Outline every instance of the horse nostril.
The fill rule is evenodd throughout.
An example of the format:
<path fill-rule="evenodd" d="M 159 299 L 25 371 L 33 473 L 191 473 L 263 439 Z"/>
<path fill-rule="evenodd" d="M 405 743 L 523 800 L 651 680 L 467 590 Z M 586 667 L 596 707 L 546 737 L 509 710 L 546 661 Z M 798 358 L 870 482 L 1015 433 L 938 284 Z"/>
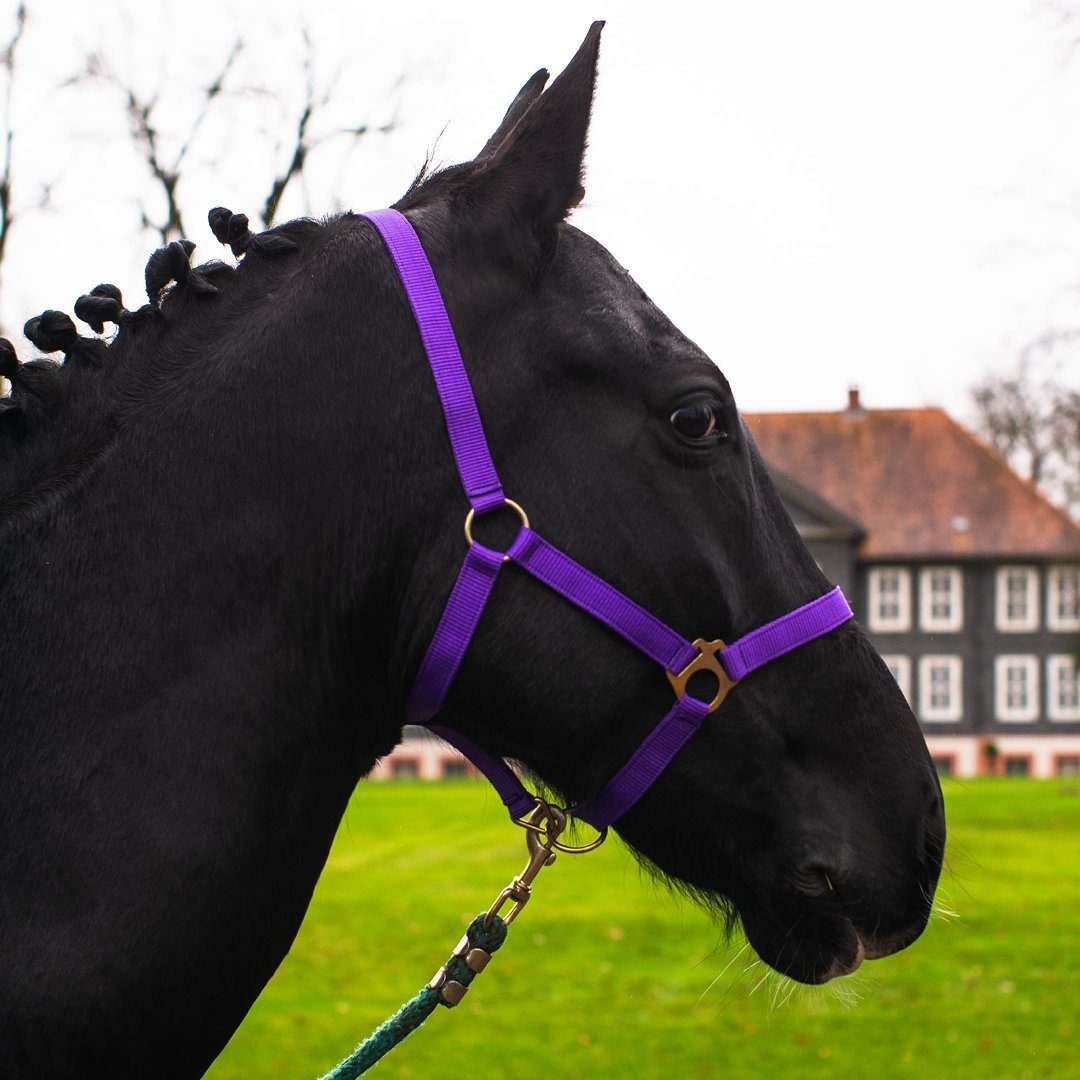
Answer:
<path fill-rule="evenodd" d="M 834 882 L 836 875 L 827 867 L 819 863 L 809 863 L 796 868 L 793 873 L 793 880 L 796 887 L 808 896 L 817 897 L 837 892 Z"/>

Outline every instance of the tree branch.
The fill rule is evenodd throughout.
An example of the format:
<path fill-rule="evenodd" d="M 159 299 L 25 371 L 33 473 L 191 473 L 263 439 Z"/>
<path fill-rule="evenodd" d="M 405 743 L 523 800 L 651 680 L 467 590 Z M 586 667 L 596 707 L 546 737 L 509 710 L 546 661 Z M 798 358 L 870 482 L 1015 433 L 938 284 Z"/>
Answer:
<path fill-rule="evenodd" d="M 12 35 L 0 53 L 0 66 L 4 79 L 4 92 L 2 108 L 2 160 L 0 164 L 0 264 L 1 268 L 11 230 L 16 219 L 13 203 L 13 190 L 12 171 L 14 136 L 13 113 L 13 99 L 15 80 L 17 50 L 25 34 L 27 19 L 26 3 L 20 3 L 16 11 L 15 27 Z"/>
<path fill-rule="evenodd" d="M 184 236 L 185 230 L 178 190 L 181 181 L 184 162 L 214 104 L 224 91 L 225 82 L 242 48 L 242 42 L 238 39 L 231 48 L 217 75 L 204 90 L 200 106 L 186 135 L 174 156 L 168 161 L 163 153 L 161 133 L 154 118 L 159 96 L 144 98 L 130 85 L 124 82 L 99 54 L 91 54 L 81 79 L 99 79 L 117 88 L 123 96 L 131 140 L 165 199 L 165 217 L 156 221 L 143 209 L 142 224 L 158 233 L 163 243 Z"/>
<path fill-rule="evenodd" d="M 972 397 L 976 411 L 978 428 L 991 445 L 1018 471 L 1072 514 L 1080 510 L 1080 394 L 1065 387 L 1055 376 L 1053 354 L 1063 346 L 1074 346 L 1080 339 L 1080 328 L 1050 330 L 1028 342 L 1019 350 L 1013 367 L 1004 373 L 990 373 L 972 388 Z M 1038 366 L 1050 364 L 1049 369 L 1040 374 Z"/>
<path fill-rule="evenodd" d="M 332 141 L 346 136 L 356 143 L 373 130 L 382 133 L 389 133 L 397 127 L 397 117 L 373 129 L 369 124 L 364 123 L 351 128 L 341 128 L 317 137 L 310 136 L 310 128 L 319 111 L 327 105 L 340 75 L 339 69 L 321 94 L 317 91 L 314 69 L 314 48 L 309 32 L 306 28 L 302 31 L 305 48 L 304 66 L 305 78 L 305 96 L 296 125 L 294 143 L 286 165 L 273 181 L 260 214 L 264 228 L 271 228 L 276 219 L 282 198 L 287 188 L 303 171 L 312 151 Z"/>

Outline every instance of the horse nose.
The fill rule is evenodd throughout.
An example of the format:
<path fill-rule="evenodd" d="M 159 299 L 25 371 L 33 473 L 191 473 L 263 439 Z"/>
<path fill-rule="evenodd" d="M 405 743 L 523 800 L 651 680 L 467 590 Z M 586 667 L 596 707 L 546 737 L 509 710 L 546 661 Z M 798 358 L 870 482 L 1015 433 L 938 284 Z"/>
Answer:
<path fill-rule="evenodd" d="M 859 929 L 870 931 L 884 939 L 913 939 L 912 929 L 925 925 L 942 863 L 945 829 L 940 797 L 935 791 L 922 814 L 909 829 L 906 842 L 873 829 L 862 834 L 860 843 L 850 834 L 842 840 L 834 835 L 832 843 L 813 844 L 788 870 L 789 883 L 822 914 L 828 912 L 845 916 Z"/>

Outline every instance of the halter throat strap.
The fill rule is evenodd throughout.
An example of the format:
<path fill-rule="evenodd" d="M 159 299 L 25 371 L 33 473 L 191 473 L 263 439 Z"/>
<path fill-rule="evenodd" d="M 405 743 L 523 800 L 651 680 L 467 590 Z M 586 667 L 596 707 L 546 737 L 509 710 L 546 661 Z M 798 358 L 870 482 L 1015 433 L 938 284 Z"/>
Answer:
<path fill-rule="evenodd" d="M 602 830 L 625 814 L 658 778 L 679 751 L 740 680 L 771 661 L 837 628 L 854 616 L 839 587 L 732 642 L 690 641 L 532 530 L 524 511 L 506 497 L 491 457 L 473 392 L 435 276 L 415 230 L 405 216 L 391 208 L 359 214 L 374 226 L 385 243 L 408 298 L 437 387 L 456 464 L 471 510 L 465 522 L 469 548 L 406 702 L 406 721 L 423 725 L 452 744 L 486 776 L 515 820 L 525 817 L 535 801 L 506 762 L 458 732 L 435 722 L 503 567 L 509 561 L 597 619 L 655 661 L 664 670 L 677 696 L 673 706 L 596 798 L 573 809 L 574 816 Z M 471 540 L 472 517 L 506 506 L 518 513 L 522 523 L 515 540 L 504 554 Z M 702 669 L 715 675 L 719 688 L 712 701 L 702 701 L 686 692 L 690 677 Z"/>

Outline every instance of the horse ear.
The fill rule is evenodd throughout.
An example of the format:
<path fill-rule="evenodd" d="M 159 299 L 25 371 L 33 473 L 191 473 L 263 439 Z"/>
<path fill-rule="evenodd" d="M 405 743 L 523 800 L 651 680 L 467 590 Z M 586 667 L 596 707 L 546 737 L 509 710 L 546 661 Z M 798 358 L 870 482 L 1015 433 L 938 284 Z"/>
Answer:
<path fill-rule="evenodd" d="M 480 167 L 475 175 L 481 201 L 490 198 L 504 206 L 509 205 L 528 222 L 543 229 L 558 222 L 583 198 L 582 169 L 596 76 L 602 21 L 595 22 L 572 60 L 547 91 L 541 93 L 547 74 L 541 70 L 528 81 L 510 108 L 502 124 L 476 161 Z"/>
<path fill-rule="evenodd" d="M 477 162 L 491 158 L 535 102 L 541 95 L 549 77 L 548 69 L 539 69 L 520 90 L 507 110 L 500 125 L 477 156 Z"/>

